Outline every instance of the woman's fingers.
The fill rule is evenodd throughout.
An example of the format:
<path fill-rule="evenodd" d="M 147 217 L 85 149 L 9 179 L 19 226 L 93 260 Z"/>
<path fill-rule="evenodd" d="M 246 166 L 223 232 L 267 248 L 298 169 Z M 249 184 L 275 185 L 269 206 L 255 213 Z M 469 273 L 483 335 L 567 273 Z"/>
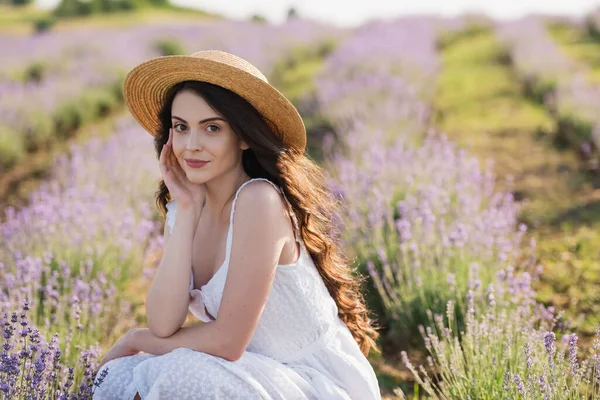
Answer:
<path fill-rule="evenodd" d="M 186 178 L 185 173 L 179 164 L 177 159 L 172 149 L 173 131 L 172 127 L 169 131 L 169 138 L 165 146 L 164 162 L 167 168 L 167 171 L 169 175 L 169 178 L 173 180 L 175 185 L 183 186 Z"/>
<path fill-rule="evenodd" d="M 163 180 L 170 181 L 173 177 L 173 167 L 171 158 L 170 153 L 172 153 L 170 139 L 168 139 L 167 143 L 164 144 L 160 156 L 160 160 L 159 164 L 160 164 L 163 175 Z M 171 135 L 171 129 L 170 131 L 169 138 Z"/>
<path fill-rule="evenodd" d="M 178 159 L 177 158 L 173 152 L 171 152 L 172 169 L 178 180 L 182 185 L 184 184 L 186 179 L 187 179 L 185 172 L 179 163 Z"/>
<path fill-rule="evenodd" d="M 166 171 L 166 154 L 168 146 L 166 144 L 162 146 L 162 147 L 159 159 L 159 166 L 163 174 L 163 176 Z"/>
<path fill-rule="evenodd" d="M 173 131 L 172 127 L 169 131 L 169 138 L 163 147 L 159 158 L 161 169 L 163 172 L 163 179 L 167 185 L 169 191 L 179 193 L 189 193 L 190 188 L 189 185 L 190 183 L 184 170 L 180 164 L 172 148 L 173 136 Z"/>

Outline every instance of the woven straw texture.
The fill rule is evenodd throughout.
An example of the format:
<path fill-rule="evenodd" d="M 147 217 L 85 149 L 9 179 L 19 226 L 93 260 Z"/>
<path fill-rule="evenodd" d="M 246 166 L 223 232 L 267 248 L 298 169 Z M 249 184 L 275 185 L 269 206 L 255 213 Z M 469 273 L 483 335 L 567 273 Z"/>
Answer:
<path fill-rule="evenodd" d="M 243 97 L 259 111 L 275 134 L 279 134 L 285 145 L 304 151 L 306 144 L 306 130 L 302 119 L 294 105 L 274 87 L 268 83 L 267 79 L 254 65 L 239 57 L 226 52 L 215 50 L 207 50 L 194 53 L 189 56 L 166 56 L 154 58 L 140 64 L 131 70 L 125 78 L 123 89 L 124 100 L 133 116 L 145 130 L 154 136 L 160 127 L 158 114 L 168 91 L 173 85 L 186 80 L 197 80 L 211 83 L 225 88 Z"/>

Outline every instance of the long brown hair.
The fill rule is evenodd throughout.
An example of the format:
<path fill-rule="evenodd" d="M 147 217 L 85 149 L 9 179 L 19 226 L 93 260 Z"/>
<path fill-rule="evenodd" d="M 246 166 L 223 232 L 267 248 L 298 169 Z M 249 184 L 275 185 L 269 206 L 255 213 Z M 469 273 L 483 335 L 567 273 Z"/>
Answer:
<path fill-rule="evenodd" d="M 219 86 L 199 81 L 184 81 L 173 86 L 167 95 L 158 116 L 160 120 L 160 127 L 155 136 L 154 143 L 158 159 L 163 145 L 167 142 L 171 125 L 171 107 L 176 94 L 183 90 L 190 90 L 202 97 L 210 106 L 225 117 L 235 133 L 239 135 L 250 147 L 242 152 L 242 164 L 246 174 L 252 178 L 266 178 L 279 186 L 291 204 L 297 217 L 301 235 L 306 248 L 310 254 L 330 294 L 337 304 L 339 317 L 348 327 L 364 355 L 368 355 L 371 348 L 380 353 L 375 341 L 379 336 L 375 322 L 370 317 L 361 292 L 361 283 L 365 278 L 355 274 L 337 244 L 334 221 L 336 210 L 339 204 L 326 187 L 323 171 L 309 156 L 297 150 L 285 147 L 279 136 L 275 135 L 261 114 L 247 101 L 235 93 Z M 166 203 L 171 200 L 167 187 L 161 179 L 156 196 L 156 204 L 163 214 L 166 215 Z"/>

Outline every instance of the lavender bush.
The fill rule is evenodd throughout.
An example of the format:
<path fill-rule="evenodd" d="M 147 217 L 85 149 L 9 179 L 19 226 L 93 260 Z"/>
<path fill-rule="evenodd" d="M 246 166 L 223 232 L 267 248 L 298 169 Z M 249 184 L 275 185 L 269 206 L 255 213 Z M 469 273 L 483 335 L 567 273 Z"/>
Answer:
<path fill-rule="evenodd" d="M 97 347 L 84 348 L 77 346 L 79 353 L 79 358 L 74 368 L 70 365 L 64 365 L 64 354 L 59 345 L 58 334 L 53 335 L 49 341 L 29 320 L 28 315 L 30 310 L 28 302 L 24 301 L 19 312 L 3 313 L 0 322 L 2 326 L 2 350 L 0 354 L 0 392 L 3 398 L 11 398 L 44 399 L 48 398 L 61 399 L 90 399 L 96 385 L 102 384 L 103 376 L 94 377 L 94 372 L 97 367 L 100 354 Z"/>
<path fill-rule="evenodd" d="M 395 336 L 410 336 L 426 319 L 425 309 L 442 310 L 449 299 L 462 298 L 469 288 L 486 285 L 492 282 L 497 271 L 529 257 L 529 249 L 521 244 L 525 226 L 517 227 L 517 208 L 511 195 L 494 192 L 494 175 L 481 169 L 477 160 L 428 128 L 431 82 L 435 77 L 438 63 L 435 52 L 436 20 L 399 20 L 387 26 L 360 30 L 333 53 L 320 78 L 319 98 L 324 113 L 337 123 L 338 139 L 334 150 L 330 139 L 324 146 L 332 148 L 325 163 L 330 179 L 330 186 L 344 204 L 340 219 L 343 243 L 352 252 L 365 272 L 370 274 Z M 403 33 L 406 29 L 429 33 L 418 36 L 419 44 L 388 41 L 385 51 L 370 53 L 369 69 L 362 65 L 361 49 L 371 49 L 371 42 L 379 42 L 382 32 Z M 528 268 L 536 268 L 531 260 Z"/>
<path fill-rule="evenodd" d="M 423 129 L 430 116 L 430 108 L 426 100 L 433 94 L 432 79 L 439 66 L 435 48 L 435 40 L 436 18 L 403 18 L 395 22 L 374 22 L 361 27 L 354 36 L 342 42 L 338 49 L 328 56 L 322 71 L 316 78 L 317 86 L 317 101 L 323 113 L 335 125 L 338 131 L 345 131 L 358 121 L 367 126 L 376 126 L 385 130 L 393 130 L 393 136 L 398 131 L 412 134 Z M 353 147 L 359 150 L 370 143 L 360 144 L 353 142 Z M 340 145 L 344 146 L 351 143 L 340 136 Z"/>
<path fill-rule="evenodd" d="M 67 347 L 62 349 L 65 359 L 69 362 L 76 362 L 75 347 L 87 348 L 99 342 L 113 341 L 125 331 L 135 327 L 135 310 L 131 302 L 135 300 L 126 290 L 131 279 L 142 276 L 144 266 L 150 267 L 155 260 L 152 255 L 160 246 L 162 222 L 157 221 L 151 210 L 152 194 L 159 174 L 155 159 L 151 137 L 129 120 L 118 122 L 117 133 L 105 140 L 96 138 L 83 145 L 72 145 L 70 155 L 58 156 L 52 170 L 52 177 L 30 196 L 29 205 L 21 210 L 6 209 L 4 221 L 0 225 L 0 287 L 5 288 L 0 294 L 0 311 L 9 314 L 15 310 L 17 305 L 27 301 L 33 311 L 33 323 L 43 332 L 56 332 Z"/>
<path fill-rule="evenodd" d="M 430 313 L 430 325 L 426 328 L 420 327 L 428 353 L 427 366 L 414 367 L 404 351 L 401 356 L 405 365 L 412 373 L 416 381 L 431 399 L 474 399 L 478 398 L 501 399 L 595 399 L 600 398 L 600 326 L 598 328 L 591 355 L 582 359 L 578 357 L 577 334 L 565 333 L 561 341 L 557 341 L 555 330 L 563 330 L 558 322 L 561 314 L 557 315 L 552 307 L 545 308 L 534 301 L 533 297 L 498 301 L 495 287 L 491 285 L 484 289 L 470 290 L 462 307 L 466 318 L 465 329 L 459 331 L 455 319 L 454 304 L 448 301 L 446 315 Z M 515 282 L 511 270 L 501 270 L 499 274 L 497 287 L 529 286 L 527 282 Z M 401 398 L 406 398 L 400 388 L 394 392 Z M 519 306 L 510 308 L 514 303 Z"/>
<path fill-rule="evenodd" d="M 549 21 L 540 17 L 531 16 L 516 20 L 499 24 L 497 30 L 498 35 L 510 52 L 513 65 L 523 84 L 526 92 L 536 100 L 545 104 L 555 115 L 559 121 L 561 134 L 586 157 L 600 147 L 600 121 L 598 110 L 600 102 L 600 86 L 592 83 L 588 80 L 589 68 L 571 59 L 562 52 L 550 37 L 545 26 Z"/>
<path fill-rule="evenodd" d="M 528 94 L 542 102 L 547 101 L 546 97 L 554 91 L 560 80 L 577 72 L 578 67 L 575 62 L 566 56 L 558 47 L 546 31 L 544 20 L 535 16 L 530 16 L 519 19 L 496 24 L 497 38 L 509 49 L 512 63 L 524 84 Z"/>
<path fill-rule="evenodd" d="M 344 226 L 342 239 L 357 257 L 360 264 L 366 267 L 382 300 L 396 334 L 408 334 L 426 320 L 425 310 L 429 308 L 436 310 L 443 309 L 447 300 L 463 297 L 468 288 L 484 286 L 493 281 L 496 272 L 512 264 L 533 272 L 540 272 L 531 253 L 535 248 L 535 242 L 528 248 L 521 242 L 526 229 L 524 225 L 517 226 L 518 210 L 511 195 L 494 192 L 494 175 L 482 172 L 475 158 L 458 149 L 442 137 L 430 133 L 420 148 L 409 147 L 399 139 L 393 147 L 375 144 L 361 154 L 361 164 L 337 154 L 332 160 L 336 167 L 333 188 L 343 200 L 345 206 L 340 216 Z M 368 133 L 375 143 L 379 143 L 377 134 Z"/>
<path fill-rule="evenodd" d="M 15 252 L 32 255 L 51 249 L 58 258 L 78 264 L 82 256 L 87 257 L 108 265 L 124 262 L 139 263 L 140 249 L 145 248 L 147 241 L 158 228 L 158 223 L 152 221 L 152 193 L 158 173 L 151 137 L 129 122 L 129 126 L 122 126 L 117 133 L 107 140 L 96 138 L 82 146 L 72 145 L 70 156 L 62 155 L 56 159 L 51 178 L 29 196 L 29 206 L 18 211 L 10 207 L 5 210 L 5 220 L 0 226 L 2 241 L 0 245 L 0 258 L 9 270 L 15 265 L 9 261 Z"/>

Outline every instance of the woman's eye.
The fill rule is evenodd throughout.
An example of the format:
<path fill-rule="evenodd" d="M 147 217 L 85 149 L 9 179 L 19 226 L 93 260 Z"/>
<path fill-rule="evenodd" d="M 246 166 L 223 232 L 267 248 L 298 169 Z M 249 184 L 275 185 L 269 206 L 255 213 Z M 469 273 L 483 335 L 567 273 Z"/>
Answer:
<path fill-rule="evenodd" d="M 219 129 L 220 131 L 220 127 L 217 125 L 208 125 L 208 127 L 206 128 L 215 127 L 217 128 L 217 130 L 209 131 L 213 133 L 218 131 Z"/>
<path fill-rule="evenodd" d="M 174 128 L 176 131 L 181 132 L 185 130 L 185 125 L 181 124 L 176 124 L 175 123 Z M 182 129 L 178 129 L 179 126 Z"/>

